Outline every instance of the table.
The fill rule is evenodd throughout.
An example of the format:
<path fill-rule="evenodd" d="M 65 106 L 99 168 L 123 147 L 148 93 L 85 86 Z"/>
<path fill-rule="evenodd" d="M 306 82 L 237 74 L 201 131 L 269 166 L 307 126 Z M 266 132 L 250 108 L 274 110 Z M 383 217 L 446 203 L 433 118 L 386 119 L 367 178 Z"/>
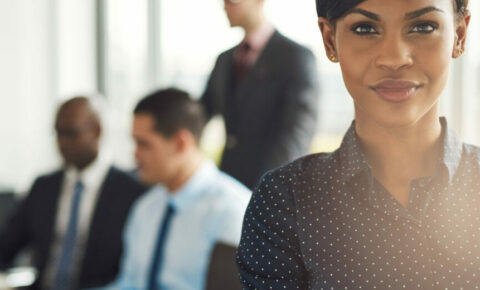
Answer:
<path fill-rule="evenodd" d="M 37 276 L 37 271 L 32 267 L 15 267 L 17 268 L 12 268 L 4 272 L 0 272 L 0 290 L 11 290 L 20 288 L 30 286 L 34 283 Z"/>

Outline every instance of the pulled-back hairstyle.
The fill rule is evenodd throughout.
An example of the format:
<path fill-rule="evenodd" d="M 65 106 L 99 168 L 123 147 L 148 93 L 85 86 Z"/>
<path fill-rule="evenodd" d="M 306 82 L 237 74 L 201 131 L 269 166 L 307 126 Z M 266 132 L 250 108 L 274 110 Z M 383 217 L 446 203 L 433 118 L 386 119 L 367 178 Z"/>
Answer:
<path fill-rule="evenodd" d="M 346 12 L 362 2 L 366 0 L 316 0 L 316 5 L 318 17 L 323 17 L 333 23 L 338 19 L 342 17 Z M 466 11 L 468 4 L 468 0 L 453 0 L 455 4 L 455 8 L 457 13 L 463 13 Z"/>
<path fill-rule="evenodd" d="M 201 136 L 203 128 L 206 122 L 205 112 L 201 103 L 192 99 L 188 93 L 174 88 L 169 88 L 156 91 L 143 98 L 137 105 L 134 110 L 134 114 L 149 114 L 154 118 L 155 130 L 166 137 L 170 137 L 182 129 L 186 129 L 192 133 L 198 143 Z"/>

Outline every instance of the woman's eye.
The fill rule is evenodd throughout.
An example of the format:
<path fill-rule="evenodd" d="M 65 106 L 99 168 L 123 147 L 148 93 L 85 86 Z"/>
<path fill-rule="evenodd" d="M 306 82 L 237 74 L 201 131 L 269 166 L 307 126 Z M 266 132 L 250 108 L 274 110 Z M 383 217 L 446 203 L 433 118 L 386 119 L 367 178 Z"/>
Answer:
<path fill-rule="evenodd" d="M 431 23 L 421 23 L 413 26 L 413 29 L 412 27 L 411 32 L 423 33 L 425 34 L 433 32 L 438 29 L 438 25 Z"/>
<path fill-rule="evenodd" d="M 376 29 L 372 26 L 368 24 L 361 24 L 354 26 L 351 30 L 355 33 L 361 35 L 375 34 L 377 33 Z"/>

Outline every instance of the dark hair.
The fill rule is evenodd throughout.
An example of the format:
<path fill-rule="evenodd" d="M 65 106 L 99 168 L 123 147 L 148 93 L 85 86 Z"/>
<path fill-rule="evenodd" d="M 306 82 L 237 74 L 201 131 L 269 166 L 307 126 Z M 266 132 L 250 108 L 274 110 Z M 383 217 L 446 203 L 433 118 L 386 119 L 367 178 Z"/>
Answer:
<path fill-rule="evenodd" d="M 329 20 L 330 22 L 334 22 L 338 19 L 342 17 L 346 12 L 362 2 L 366 0 L 316 0 L 316 5 L 318 17 L 323 17 Z M 456 9 L 457 13 L 464 13 L 466 9 L 468 4 L 468 0 L 454 0 L 456 5 Z"/>
<path fill-rule="evenodd" d="M 192 99 L 188 93 L 174 88 L 169 88 L 156 91 L 148 95 L 138 103 L 134 110 L 134 114 L 149 114 L 154 118 L 156 131 L 167 137 L 171 137 L 181 129 L 187 129 L 192 133 L 198 142 L 201 136 L 206 120 L 204 109 L 201 103 Z"/>

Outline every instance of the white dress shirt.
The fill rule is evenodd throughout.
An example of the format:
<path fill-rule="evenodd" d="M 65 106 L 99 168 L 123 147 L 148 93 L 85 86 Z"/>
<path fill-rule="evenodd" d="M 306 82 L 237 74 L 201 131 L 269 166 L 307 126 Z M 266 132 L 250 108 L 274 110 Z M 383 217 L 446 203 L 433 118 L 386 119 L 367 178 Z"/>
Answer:
<path fill-rule="evenodd" d="M 53 240 L 50 252 L 50 258 L 47 263 L 45 284 L 46 290 L 52 287 L 57 269 L 57 264 L 62 251 L 62 247 L 70 217 L 70 209 L 74 194 L 74 188 L 77 181 L 81 181 L 84 187 L 81 198 L 80 203 L 77 231 L 73 261 L 73 274 L 78 275 L 87 241 L 91 221 L 100 191 L 111 165 L 107 158 L 100 154 L 93 162 L 81 171 L 71 166 L 65 168 L 62 186 L 58 202 Z"/>
<path fill-rule="evenodd" d="M 175 209 L 166 238 L 163 259 L 163 269 L 156 274 L 156 283 L 161 289 L 170 290 L 176 289 L 189 290 L 204 289 L 210 255 L 214 245 L 218 242 L 223 242 L 233 245 L 238 245 L 240 239 L 243 216 L 250 197 L 250 191 L 240 183 L 226 174 L 218 170 L 213 162 L 205 161 L 185 185 L 174 193 L 169 193 L 165 187 L 159 186 L 154 187 L 140 198 L 134 205 L 130 213 L 124 232 L 124 253 L 122 257 L 120 273 L 115 282 L 110 285 L 109 289 L 145 289 L 148 283 L 147 279 L 155 249 L 159 226 L 163 220 L 167 204 L 171 204 Z"/>

